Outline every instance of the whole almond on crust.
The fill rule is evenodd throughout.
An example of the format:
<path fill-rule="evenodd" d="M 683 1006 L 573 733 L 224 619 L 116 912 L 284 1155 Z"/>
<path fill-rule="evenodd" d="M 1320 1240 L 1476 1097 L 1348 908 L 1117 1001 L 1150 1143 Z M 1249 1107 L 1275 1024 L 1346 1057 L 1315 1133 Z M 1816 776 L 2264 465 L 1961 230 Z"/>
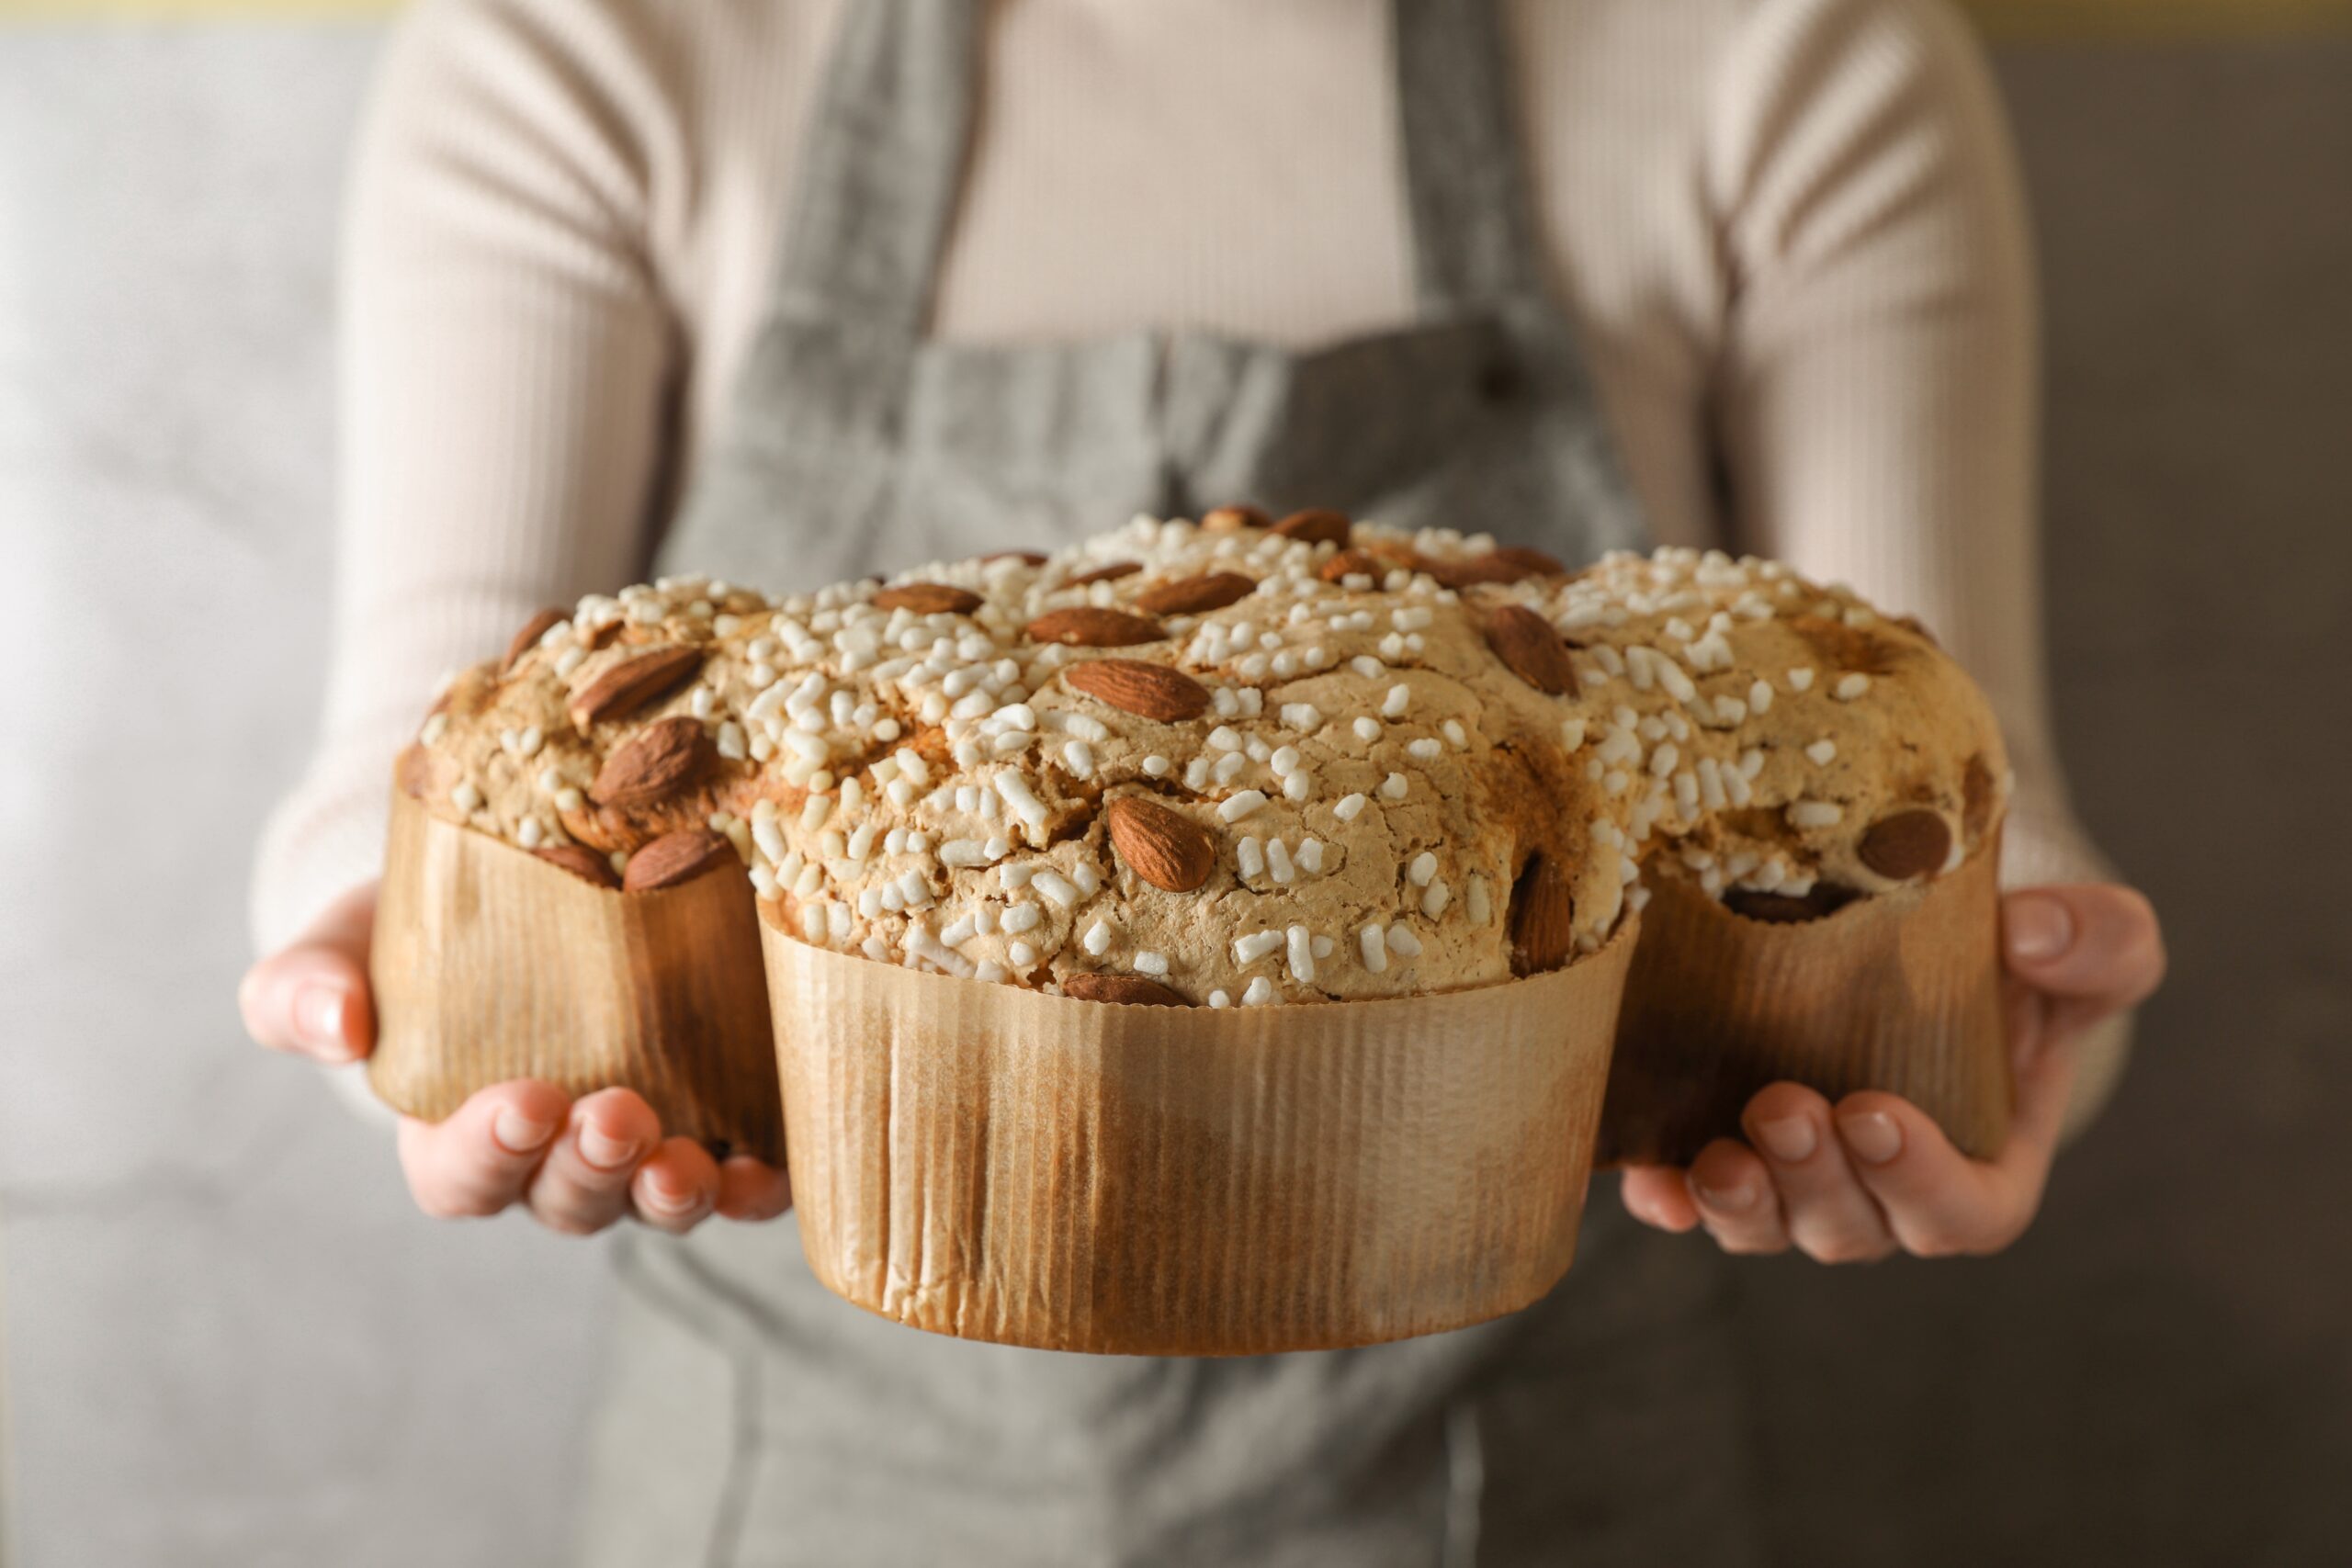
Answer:
<path fill-rule="evenodd" d="M 524 625 L 510 642 L 501 665 L 502 672 L 511 671 L 517 662 L 537 645 L 549 629 L 568 618 L 566 611 L 554 607 L 548 607 L 538 611 Z"/>
<path fill-rule="evenodd" d="M 1203 515 L 1200 525 L 1205 531 L 1218 533 L 1238 532 L 1247 529 L 1261 529 L 1272 527 L 1273 520 L 1263 509 L 1251 505 L 1229 504 L 1213 508 Z"/>
<path fill-rule="evenodd" d="M 613 750 L 586 794 L 596 805 L 627 809 L 654 803 L 699 779 L 716 753 L 699 721 L 688 716 L 677 716 L 657 722 Z"/>
<path fill-rule="evenodd" d="M 1347 515 L 1335 510 L 1319 508 L 1300 511 L 1291 514 L 1273 525 L 1273 532 L 1282 536 L 1311 542 L 1327 542 L 1344 547 L 1351 541 L 1351 525 Z"/>
<path fill-rule="evenodd" d="M 1317 576 L 1327 582 L 1340 582 L 1346 576 L 1358 575 L 1370 577 L 1377 587 L 1385 576 L 1387 569 L 1380 560 L 1360 549 L 1345 548 L 1329 558 L 1317 570 Z"/>
<path fill-rule="evenodd" d="M 1206 688 L 1180 671 L 1149 662 L 1121 659 L 1100 659 L 1070 666 L 1061 672 L 1064 684 L 1128 713 L 1162 722 L 1178 722 L 1196 717 L 1210 706 L 1212 698 Z"/>
<path fill-rule="evenodd" d="M 1556 558 L 1544 552 L 1525 547 L 1501 547 L 1490 552 L 1492 558 L 1521 568 L 1524 576 L 1569 576 L 1567 568 Z"/>
<path fill-rule="evenodd" d="M 984 564 L 1002 559 L 1017 559 L 1032 567 L 1042 566 L 1050 558 L 1044 553 L 1026 550 L 1002 550 L 985 555 L 978 558 Z"/>
<path fill-rule="evenodd" d="M 650 840 L 629 857 L 621 884 L 625 891 L 644 891 L 679 886 L 736 859 L 731 844 L 721 835 L 706 828 L 673 831 Z"/>
<path fill-rule="evenodd" d="M 948 614 L 967 615 L 979 608 L 984 602 L 982 596 L 969 590 L 943 584 L 918 581 L 896 585 L 878 592 L 871 601 L 875 607 L 885 610 L 904 609 L 916 614 Z"/>
<path fill-rule="evenodd" d="M 1157 584 L 1140 592 L 1134 602 L 1138 608 L 1156 615 L 1195 615 L 1227 607 L 1253 592 L 1258 586 L 1254 579 L 1234 572 L 1211 572 Z"/>
<path fill-rule="evenodd" d="M 1529 863 L 1513 889 L 1512 927 L 1515 973 L 1523 976 L 1546 972 L 1560 966 L 1572 953 L 1574 901 L 1569 879 L 1553 862 L 1539 854 Z"/>
<path fill-rule="evenodd" d="M 1129 795 L 1114 798 L 1104 809 L 1109 835 L 1121 860 L 1144 882 L 1170 892 L 1190 892 L 1205 883 L 1214 870 L 1216 857 L 1216 842 L 1205 829 L 1181 812 L 1146 796 Z"/>
<path fill-rule="evenodd" d="M 1935 872 L 1944 865 L 1951 847 L 1951 828 L 1939 813 L 1925 809 L 1905 809 L 1881 818 L 1865 832 L 1858 846 L 1858 856 L 1868 868 L 1891 880 L 1902 881 Z"/>
<path fill-rule="evenodd" d="M 1536 576 L 1566 575 L 1565 566 L 1539 551 L 1510 547 L 1469 557 L 1449 558 L 1421 558 L 1418 567 L 1442 585 L 1456 589 L 1484 583 L 1508 584 Z"/>
<path fill-rule="evenodd" d="M 1486 630 L 1487 644 L 1502 662 L 1528 684 L 1548 694 L 1559 695 L 1575 689 L 1576 677 L 1566 646 L 1554 627 L 1537 613 L 1520 605 L 1504 605 L 1490 613 Z"/>
<path fill-rule="evenodd" d="M 1060 982 L 1066 997 L 1089 1001 L 1152 1006 L 1191 1006 L 1187 998 L 1169 987 L 1143 976 L 1089 973 L 1069 976 Z"/>
<path fill-rule="evenodd" d="M 1024 631 L 1031 640 L 1095 648 L 1122 647 L 1163 640 L 1167 634 L 1155 619 L 1112 609 L 1086 606 L 1051 611 L 1029 623 Z"/>
<path fill-rule="evenodd" d="M 1068 578 L 1060 586 L 1064 588 L 1087 585 L 1100 581 L 1116 581 L 1143 570 L 1140 561 L 1124 560 L 1110 563 Z"/>
<path fill-rule="evenodd" d="M 531 852 L 536 858 L 563 870 L 594 886 L 608 889 L 616 889 L 621 886 L 621 880 L 614 872 L 607 857 L 579 844 L 568 843 L 546 847 Z"/>
<path fill-rule="evenodd" d="M 584 733 L 595 723 L 624 717 L 684 684 L 700 670 L 705 657 L 701 649 L 674 644 L 629 656 L 609 666 L 585 687 L 572 695 L 567 707 L 576 728 Z"/>

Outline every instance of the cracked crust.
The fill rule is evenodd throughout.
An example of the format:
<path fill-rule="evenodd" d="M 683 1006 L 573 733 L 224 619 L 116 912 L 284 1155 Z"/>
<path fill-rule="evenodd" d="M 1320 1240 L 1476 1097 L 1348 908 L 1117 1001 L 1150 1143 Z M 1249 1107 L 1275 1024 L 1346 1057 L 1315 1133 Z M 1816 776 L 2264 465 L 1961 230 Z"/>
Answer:
<path fill-rule="evenodd" d="M 1138 976 L 1206 1005 L 1412 995 L 1493 983 L 1530 967 L 1514 944 L 1513 893 L 1538 855 L 1566 877 L 1569 958 L 1596 950 L 1645 894 L 1639 874 L 1680 875 L 1728 902 L 1790 911 L 1897 886 L 1862 857 L 1869 829 L 1896 811 L 1931 811 L 1951 829 L 1948 871 L 1988 840 L 2006 791 L 2007 765 L 1982 696 L 1925 634 L 1770 563 L 1682 551 L 1613 556 L 1573 577 L 1531 551 L 1497 551 L 1487 537 L 1353 525 L 1343 544 L 1326 521 L 1285 534 L 1236 512 L 1205 525 L 1144 519 L 1056 555 L 944 563 L 780 602 L 694 578 L 586 600 L 505 660 L 462 675 L 428 722 L 402 777 L 433 811 L 532 849 L 579 843 L 620 869 L 660 833 L 710 826 L 735 843 L 771 922 L 820 945 L 958 975 L 1059 990 L 1079 975 Z M 645 805 L 598 806 L 588 792 L 615 749 L 656 721 L 688 715 L 706 726 L 714 760 L 691 785 Z M 1104 803 L 1147 794 L 1205 832 L 1216 856 L 1205 882 L 1179 894 L 1144 881 L 1111 844 Z M 1164 720 L 1068 682 L 1063 671 L 1104 656 L 1181 670 L 1210 694 L 1198 716 Z M 701 651 L 692 680 L 578 730 L 569 706 L 616 661 L 672 645 Z M 1154 606 L 1163 637 L 1145 641 L 1109 615 Z M 1537 616 L 1561 649 L 1527 642 Z"/>

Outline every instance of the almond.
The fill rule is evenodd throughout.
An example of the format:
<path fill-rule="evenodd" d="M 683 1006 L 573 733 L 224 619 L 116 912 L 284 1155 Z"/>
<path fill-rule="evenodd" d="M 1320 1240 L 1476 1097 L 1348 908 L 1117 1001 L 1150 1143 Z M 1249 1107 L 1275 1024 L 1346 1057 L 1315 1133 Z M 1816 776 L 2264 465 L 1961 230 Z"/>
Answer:
<path fill-rule="evenodd" d="M 1213 572 L 1156 584 L 1138 594 L 1134 602 L 1138 608 L 1155 615 L 1195 615 L 1227 607 L 1256 591 L 1256 581 L 1234 572 Z"/>
<path fill-rule="evenodd" d="M 1871 870 L 1891 880 L 1903 881 L 1938 871 L 1945 863 L 1951 847 L 1951 830 L 1939 812 L 1916 808 L 1899 811 L 1879 819 L 1864 833 L 1858 846 L 1858 857 Z"/>
<path fill-rule="evenodd" d="M 1273 520 L 1266 512 L 1256 506 L 1242 504 L 1229 504 L 1214 508 L 1203 515 L 1200 525 L 1204 530 L 1217 533 L 1229 533 L 1272 527 Z"/>
<path fill-rule="evenodd" d="M 396 762 L 395 776 L 397 788 L 412 798 L 423 800 L 432 793 L 437 770 L 433 753 L 421 743 L 412 743 L 400 753 Z"/>
<path fill-rule="evenodd" d="M 1540 854 L 1530 860 L 1512 890 L 1512 925 L 1515 973 L 1523 976 L 1548 972 L 1565 964 L 1573 950 L 1573 895 L 1568 877 L 1552 861 Z"/>
<path fill-rule="evenodd" d="M 1824 662 L 1835 670 L 1876 676 L 1891 672 L 1902 649 L 1899 644 L 1883 635 L 1820 616 L 1800 615 L 1784 618 L 1780 624 L 1797 634 Z"/>
<path fill-rule="evenodd" d="M 612 751 L 586 794 L 598 806 L 630 808 L 651 804 L 695 782 L 707 767 L 715 753 L 700 721 L 686 716 L 676 716 L 655 723 Z"/>
<path fill-rule="evenodd" d="M 689 881 L 736 859 L 731 844 L 721 835 L 706 828 L 673 831 L 656 838 L 629 856 L 621 885 L 625 890 L 635 892 L 674 886 Z"/>
<path fill-rule="evenodd" d="M 943 584 L 917 581 L 895 585 L 877 592 L 871 602 L 876 607 L 886 611 L 902 609 L 921 615 L 943 614 L 969 615 L 984 604 L 982 596 L 969 590 Z"/>
<path fill-rule="evenodd" d="M 1165 639 L 1166 634 L 1156 620 L 1115 610 L 1086 606 L 1053 611 L 1032 621 L 1024 630 L 1031 640 L 1102 648 L 1129 646 Z"/>
<path fill-rule="evenodd" d="M 1122 559 L 1070 577 L 1060 585 L 1065 588 L 1118 580 L 1140 571 L 1142 567 L 1140 562 Z"/>
<path fill-rule="evenodd" d="M 1216 866 L 1216 845 L 1205 829 L 1187 816 L 1155 800 L 1140 795 L 1125 795 L 1110 801 L 1105 812 L 1110 838 L 1119 856 L 1141 880 L 1169 892 L 1190 892 L 1205 883 Z"/>
<path fill-rule="evenodd" d="M 674 645 L 628 656 L 611 665 L 571 698 L 568 710 L 576 728 L 584 733 L 595 723 L 624 717 L 682 685 L 700 670 L 705 656 L 700 649 Z"/>
<path fill-rule="evenodd" d="M 1385 579 L 1387 568 L 1380 561 L 1361 549 L 1348 548 L 1340 551 L 1326 560 L 1318 570 L 1317 575 L 1325 581 L 1338 583 L 1350 575 L 1368 576 L 1376 586 Z"/>
<path fill-rule="evenodd" d="M 1188 999 L 1170 987 L 1142 976 L 1090 973 L 1069 976 L 1060 982 L 1066 997 L 1086 1001 L 1149 1006 L 1191 1006 Z"/>
<path fill-rule="evenodd" d="M 510 671 L 518 661 L 537 644 L 549 629 L 568 618 L 566 611 L 549 606 L 537 611 L 523 626 L 510 642 L 501 665 L 502 672 Z"/>
<path fill-rule="evenodd" d="M 979 557 L 980 562 L 989 563 L 1002 559 L 1017 559 L 1031 567 L 1042 566 L 1046 563 L 1048 557 L 1041 552 L 1023 550 L 1002 550 Z"/>
<path fill-rule="evenodd" d="M 594 886 L 609 889 L 619 888 L 622 881 L 614 872 L 607 857 L 577 843 L 566 843 L 539 849 L 532 852 L 537 859 L 560 868 Z"/>
<path fill-rule="evenodd" d="M 1493 558 L 1519 567 L 1524 576 L 1569 576 L 1568 569 L 1560 561 L 1544 552 L 1524 547 L 1503 547 L 1490 552 Z"/>
<path fill-rule="evenodd" d="M 1565 643 L 1548 622 L 1537 613 L 1520 605 L 1505 605 L 1495 610 L 1488 617 L 1486 635 L 1489 646 L 1500 660 L 1528 684 L 1548 694 L 1558 695 L 1574 690 L 1577 679 Z"/>
<path fill-rule="evenodd" d="M 1069 667 L 1062 674 L 1064 684 L 1128 713 L 1163 722 L 1177 722 L 1195 717 L 1210 706 L 1212 697 L 1206 688 L 1179 671 L 1145 661 L 1119 659 L 1100 659 Z"/>
<path fill-rule="evenodd" d="M 1329 509 L 1309 509 L 1294 513 L 1273 526 L 1273 532 L 1282 536 L 1316 543 L 1327 542 L 1344 547 L 1350 542 L 1351 527 L 1349 518 L 1343 513 Z"/>
<path fill-rule="evenodd" d="M 1962 784 L 1962 826 L 1971 841 L 1981 841 L 1991 822 L 1995 795 L 1995 782 L 1984 753 L 1972 754 L 1965 764 Z"/>
<path fill-rule="evenodd" d="M 588 630 L 581 638 L 583 646 L 591 651 L 601 649 L 620 637 L 627 625 L 622 619 L 614 618 L 603 621 Z"/>
<path fill-rule="evenodd" d="M 1446 558 L 1421 558 L 1419 568 L 1442 585 L 1456 589 L 1483 583 L 1512 583 L 1535 576 L 1566 575 L 1566 567 L 1541 552 L 1511 547 L 1468 557 Z"/>

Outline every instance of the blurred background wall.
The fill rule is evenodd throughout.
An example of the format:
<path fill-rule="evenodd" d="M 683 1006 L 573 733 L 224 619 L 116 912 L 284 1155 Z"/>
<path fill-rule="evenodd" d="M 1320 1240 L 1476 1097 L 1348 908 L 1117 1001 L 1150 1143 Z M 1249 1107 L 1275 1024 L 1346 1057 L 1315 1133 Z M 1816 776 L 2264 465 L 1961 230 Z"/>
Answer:
<path fill-rule="evenodd" d="M 0 618 L 0 1559 L 29 1568 L 545 1563 L 559 1556 L 604 1318 L 598 1252 L 511 1223 L 434 1226 L 410 1213 L 381 1133 L 353 1122 L 312 1074 L 247 1046 L 233 1016 L 247 848 L 268 799 L 295 772 L 313 716 L 327 563 L 334 220 L 343 155 L 382 29 L 379 7 L 348 2 L 26 8 L 0 0 L 0 551 L 33 581 Z M 1784 1261 L 1743 1269 L 1778 1559 L 1795 1564 L 2352 1562 L 2352 839 L 2339 798 L 2352 765 L 2339 638 L 2352 618 L 2352 11 L 2325 0 L 1990 0 L 1984 6 L 2041 224 L 2049 326 L 2048 569 L 2062 733 L 2087 820 L 2166 915 L 2177 964 L 2114 1110 L 2062 1167 L 2042 1224 L 2013 1255 L 1982 1263 L 1834 1272 Z M 1904 1500 L 1899 1530 L 1858 1538 L 1840 1503 L 1859 1492 Z"/>

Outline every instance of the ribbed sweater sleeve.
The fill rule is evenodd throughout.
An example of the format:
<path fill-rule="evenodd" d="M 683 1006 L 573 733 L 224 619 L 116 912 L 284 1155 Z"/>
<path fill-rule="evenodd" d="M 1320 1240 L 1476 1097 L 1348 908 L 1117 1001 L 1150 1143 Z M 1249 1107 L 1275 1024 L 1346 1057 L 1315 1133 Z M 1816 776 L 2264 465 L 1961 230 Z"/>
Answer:
<path fill-rule="evenodd" d="M 645 125 L 629 118 L 633 54 L 621 37 L 555 36 L 528 6 L 425 0 L 399 25 L 362 134 L 348 197 L 343 292 L 340 491 L 334 623 L 321 740 L 309 772 L 271 820 L 260 852 L 252 909 L 255 938 L 265 949 L 288 938 L 339 891 L 372 875 L 380 860 L 390 763 L 442 674 L 495 652 L 537 607 L 629 581 L 638 573 L 662 459 L 664 396 L 676 340 L 648 265 Z"/>

